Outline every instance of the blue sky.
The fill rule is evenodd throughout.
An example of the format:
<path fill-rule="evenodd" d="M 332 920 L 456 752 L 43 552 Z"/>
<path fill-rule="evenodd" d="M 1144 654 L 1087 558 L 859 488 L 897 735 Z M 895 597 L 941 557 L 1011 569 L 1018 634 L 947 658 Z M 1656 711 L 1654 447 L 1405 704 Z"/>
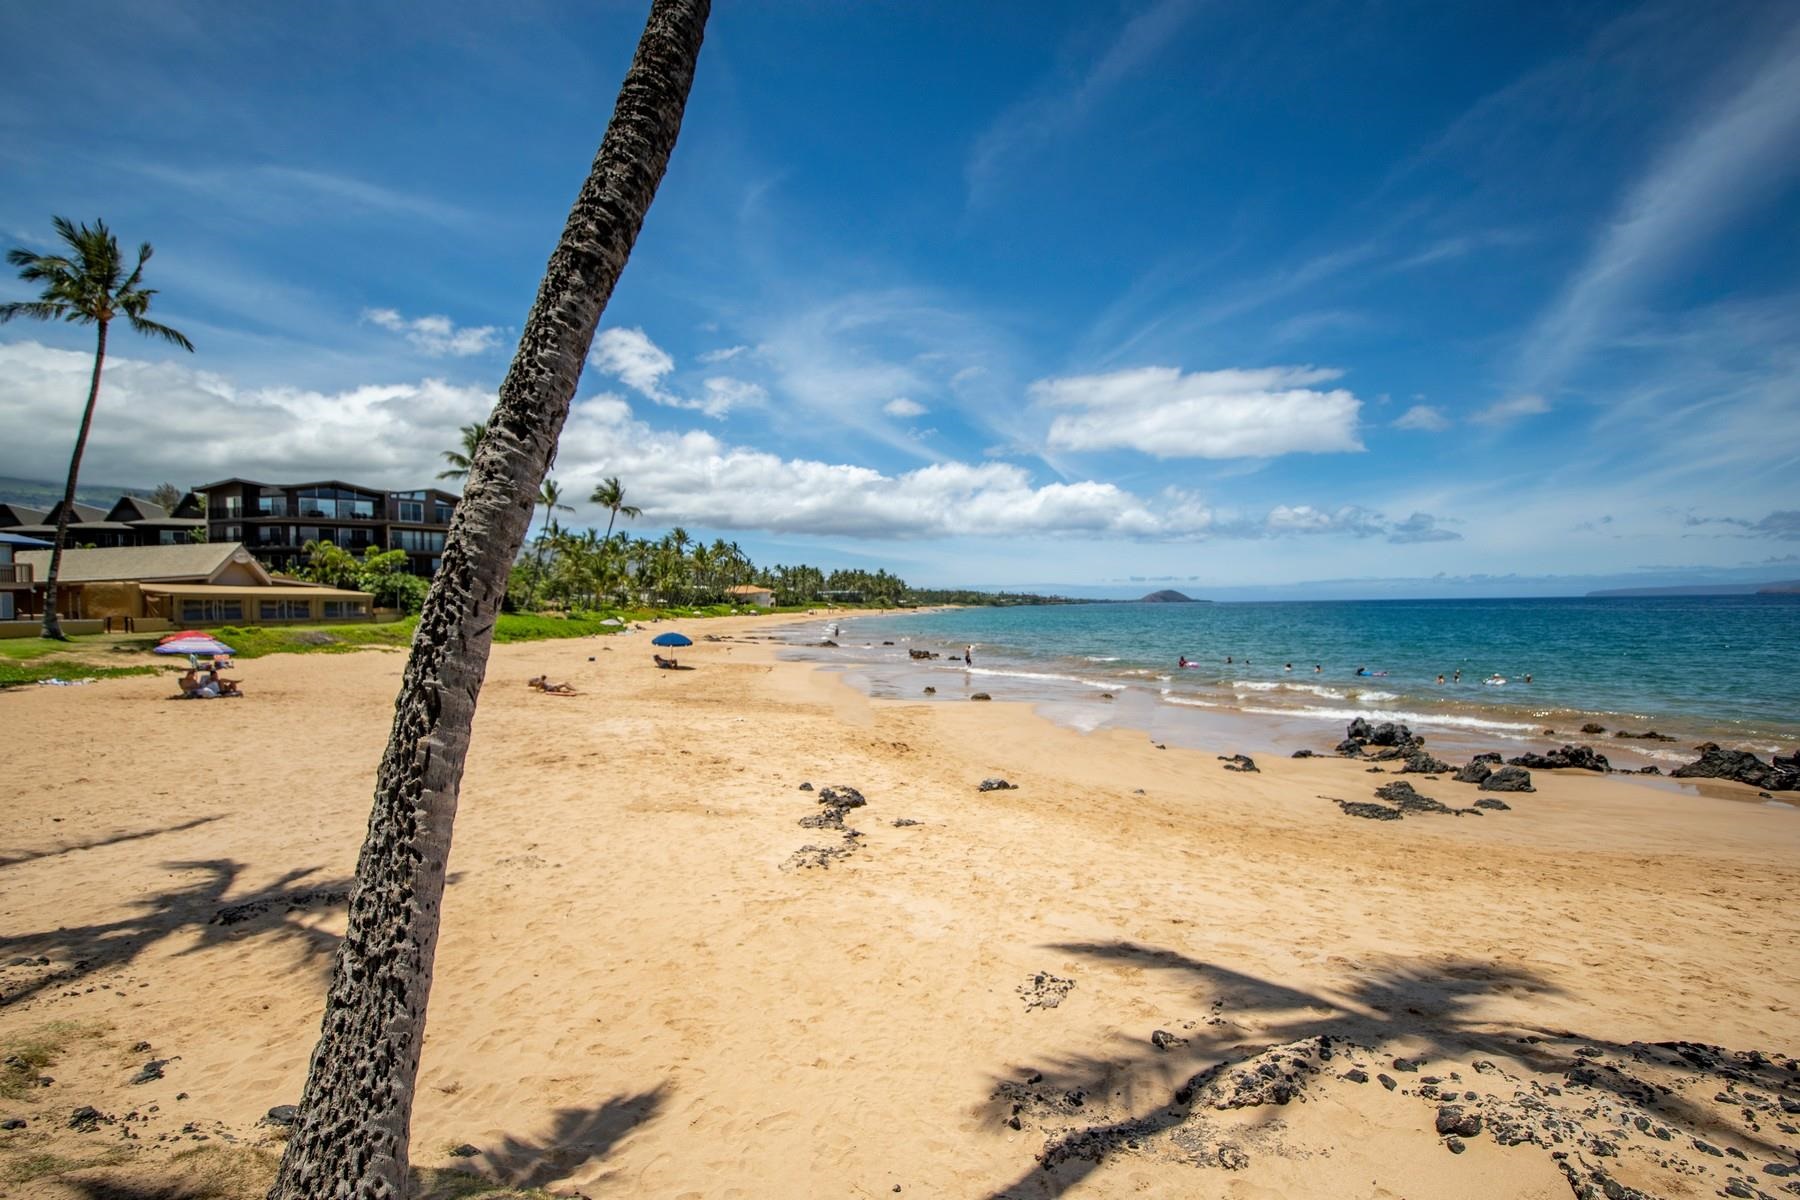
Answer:
<path fill-rule="evenodd" d="M 1800 575 L 1800 10 L 1789 3 L 1492 5 L 1300 3 L 843 4 L 726 2 L 715 9 L 679 148 L 588 365 L 554 473 L 577 498 L 618 473 L 650 533 L 673 524 L 738 541 L 757 558 L 888 566 L 913 581 L 1131 590 L 1152 581 L 1216 595 L 1526 594 L 1615 584 Z M 51 214 L 107 219 L 124 241 L 153 240 L 159 315 L 192 335 L 198 354 L 116 340 L 84 478 L 122 483 L 334 476 L 413 487 L 492 401 L 545 260 L 599 139 L 647 6 L 324 4 L 300 13 L 260 6 L 76 4 L 9 8 L 0 23 L 0 241 L 45 248 Z M 15 322 L 0 330 L 0 475 L 57 476 L 87 382 L 84 332 Z"/>

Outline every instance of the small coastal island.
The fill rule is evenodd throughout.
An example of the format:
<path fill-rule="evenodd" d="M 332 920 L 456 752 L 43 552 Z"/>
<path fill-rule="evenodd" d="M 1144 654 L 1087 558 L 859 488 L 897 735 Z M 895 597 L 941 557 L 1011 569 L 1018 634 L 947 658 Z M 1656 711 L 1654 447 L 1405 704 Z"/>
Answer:
<path fill-rule="evenodd" d="M 1140 599 L 1139 603 L 1210 603 L 1210 601 L 1200 600 L 1190 597 L 1181 592 L 1169 589 L 1163 589 L 1148 594 Z"/>

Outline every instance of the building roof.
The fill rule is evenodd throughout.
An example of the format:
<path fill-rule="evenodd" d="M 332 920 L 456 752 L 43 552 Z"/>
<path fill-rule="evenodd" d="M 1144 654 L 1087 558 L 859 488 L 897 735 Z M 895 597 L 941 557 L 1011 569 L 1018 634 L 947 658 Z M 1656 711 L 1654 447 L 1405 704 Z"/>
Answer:
<path fill-rule="evenodd" d="M 52 543 L 37 538 L 6 531 L 0 529 L 0 544 L 6 544 L 18 547 L 51 547 Z"/>
<path fill-rule="evenodd" d="M 206 582 L 233 561 L 248 565 L 266 582 L 268 574 L 239 542 L 84 549 L 64 549 L 60 582 L 67 584 L 134 580 L 141 582 L 174 581 Z M 16 560 L 33 566 L 40 579 L 48 570 L 50 551 L 34 550 L 17 553 Z"/>
<path fill-rule="evenodd" d="M 765 585 L 744 584 L 746 585 L 737 585 L 726 589 L 728 594 L 744 594 L 772 592 L 772 588 Z"/>
<path fill-rule="evenodd" d="M 166 520 L 170 514 L 161 506 L 147 499 L 125 495 L 120 497 L 106 514 L 106 520 L 126 522 L 148 520 Z"/>
<path fill-rule="evenodd" d="M 0 516 L 5 518 L 15 525 L 30 525 L 42 523 L 46 513 L 42 510 L 14 503 L 0 503 Z"/>
<path fill-rule="evenodd" d="M 221 596 L 254 596 L 259 599 L 283 600 L 297 598 L 352 599 L 373 600 L 372 593 L 313 585 L 299 586 L 264 587 L 249 585 L 228 585 L 176 583 L 143 584 L 140 589 L 146 593 L 204 597 Z"/>
<path fill-rule="evenodd" d="M 107 511 L 96 506 L 75 502 L 70 507 L 71 516 L 69 520 L 71 524 L 101 521 L 107 518 Z M 45 523 L 54 524 L 56 514 L 63 507 L 60 500 L 44 513 Z"/>
<path fill-rule="evenodd" d="M 334 487 L 389 497 L 412 492 L 434 493 L 448 498 L 454 502 L 460 502 L 460 494 L 430 487 L 411 489 L 389 489 L 331 479 L 281 483 L 275 483 L 233 477 L 201 485 L 193 490 L 204 493 L 233 485 L 249 486 L 276 489 L 300 489 L 318 487 Z"/>

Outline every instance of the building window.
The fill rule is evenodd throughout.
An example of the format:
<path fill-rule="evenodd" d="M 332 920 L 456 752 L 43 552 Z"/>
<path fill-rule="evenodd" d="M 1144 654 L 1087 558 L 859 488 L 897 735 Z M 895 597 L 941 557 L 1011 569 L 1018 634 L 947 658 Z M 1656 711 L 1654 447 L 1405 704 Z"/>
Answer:
<path fill-rule="evenodd" d="M 434 503 L 434 523 L 446 525 L 450 523 L 453 513 L 453 505 L 439 501 Z"/>
<path fill-rule="evenodd" d="M 347 601 L 325 600 L 324 605 L 324 615 L 326 619 L 366 616 L 368 612 L 367 603 L 363 601 Z"/>
<path fill-rule="evenodd" d="M 222 519 L 234 520 L 241 519 L 243 512 L 242 497 L 237 495 L 221 496 L 212 506 L 212 516 L 216 519 Z"/>
<path fill-rule="evenodd" d="M 424 554 L 435 554 L 441 552 L 444 542 L 444 533 L 436 531 L 394 529 L 391 534 L 393 548 L 405 550 L 411 553 Z"/>
<path fill-rule="evenodd" d="M 269 516 L 288 516 L 288 508 L 285 493 L 277 489 L 266 489 L 259 495 L 257 511 L 260 515 Z"/>
<path fill-rule="evenodd" d="M 239 621 L 243 620 L 243 604 L 241 598 L 229 599 L 209 599 L 183 598 L 181 602 L 182 622 L 189 623 Z"/>
<path fill-rule="evenodd" d="M 396 503 L 397 519 L 403 522 L 422 523 L 424 519 L 424 506 L 422 502 L 410 500 L 401 500 Z"/>
<path fill-rule="evenodd" d="M 260 600 L 259 605 L 260 619 L 266 621 L 309 620 L 312 616 L 311 602 L 307 600 Z"/>
<path fill-rule="evenodd" d="M 223 531 L 222 540 L 226 542 L 242 541 L 242 526 L 237 524 L 228 524 L 223 526 Z"/>

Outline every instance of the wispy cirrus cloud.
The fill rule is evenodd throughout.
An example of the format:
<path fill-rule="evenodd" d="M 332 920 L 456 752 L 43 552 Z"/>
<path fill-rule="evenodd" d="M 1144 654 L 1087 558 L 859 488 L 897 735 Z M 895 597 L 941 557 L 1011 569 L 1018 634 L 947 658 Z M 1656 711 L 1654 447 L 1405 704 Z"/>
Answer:
<path fill-rule="evenodd" d="M 1199 0 L 1156 0 L 1125 23 L 1117 35 L 1079 74 L 1055 76 L 1027 97 L 1008 108 L 975 139 L 965 170 L 971 204 L 984 200 L 1002 176 L 1024 158 L 1063 137 L 1088 120 L 1097 108 L 1123 85 L 1128 83 L 1166 48 L 1172 38 L 1200 6 Z"/>
<path fill-rule="evenodd" d="M 1647 171 L 1629 188 L 1580 268 L 1566 283 L 1559 297 L 1537 320 L 1518 354 L 1526 391 L 1552 386 L 1615 326 L 1620 311 L 1631 307 L 1677 263 L 1730 221 L 1771 194 L 1800 168 L 1800 21 L 1795 21 L 1778 37 L 1741 86 L 1695 120 L 1657 155 Z"/>
<path fill-rule="evenodd" d="M 1491 425 L 1503 425 L 1527 416 L 1540 415 L 1551 411 L 1551 405 L 1539 394 L 1522 394 L 1498 401 L 1474 413 L 1469 419 L 1481 423 Z"/>
<path fill-rule="evenodd" d="M 466 209 L 441 199 L 345 174 L 312 168 L 270 164 L 233 164 L 180 166 L 159 162 L 127 163 L 127 169 L 158 182 L 205 196 L 213 203 L 252 213 L 266 220 L 315 223 L 325 219 L 379 216 L 423 220 L 446 226 L 466 226 L 473 218 Z"/>
<path fill-rule="evenodd" d="M 640 395 L 664 407 L 699 411 L 710 417 L 719 418 L 734 408 L 759 405 L 767 401 L 767 392 L 760 384 L 728 376 L 716 376 L 703 379 L 701 396 L 693 399 L 670 388 L 664 382 L 677 370 L 674 358 L 638 327 L 611 327 L 601 330 L 590 349 L 589 362 Z"/>

